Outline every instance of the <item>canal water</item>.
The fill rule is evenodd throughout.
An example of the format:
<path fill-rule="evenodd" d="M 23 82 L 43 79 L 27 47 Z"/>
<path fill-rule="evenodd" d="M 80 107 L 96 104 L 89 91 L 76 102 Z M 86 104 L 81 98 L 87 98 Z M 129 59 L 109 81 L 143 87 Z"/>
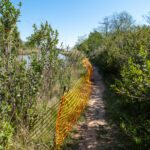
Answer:
<path fill-rule="evenodd" d="M 22 55 L 24 56 L 19 56 L 20 60 L 22 57 L 27 63 L 27 67 L 30 63 L 30 59 L 29 55 Z M 59 58 L 65 60 L 65 56 L 61 54 L 59 54 Z"/>

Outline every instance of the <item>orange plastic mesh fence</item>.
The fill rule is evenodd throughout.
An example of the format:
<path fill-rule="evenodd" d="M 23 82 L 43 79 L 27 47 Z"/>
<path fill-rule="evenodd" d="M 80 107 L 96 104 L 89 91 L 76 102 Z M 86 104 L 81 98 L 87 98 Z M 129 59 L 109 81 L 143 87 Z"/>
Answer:
<path fill-rule="evenodd" d="M 67 93 L 66 92 L 62 98 L 62 100 L 60 106 L 57 122 L 56 129 L 55 137 L 55 141 L 56 147 L 62 145 L 65 138 L 69 133 L 72 127 L 80 116 L 83 111 L 85 108 L 89 99 L 91 91 L 91 84 L 90 80 L 92 72 L 92 66 L 89 61 L 89 59 L 84 59 L 83 62 L 83 67 L 87 68 L 88 71 L 87 72 L 84 76 L 80 78 L 74 88 Z"/>
<path fill-rule="evenodd" d="M 33 140 L 36 141 L 41 141 L 46 138 L 50 140 L 51 145 L 53 148 L 55 143 L 56 148 L 58 145 L 58 147 L 62 145 L 65 138 L 69 133 L 69 132 L 85 108 L 89 99 L 91 91 L 91 84 L 90 80 L 92 72 L 92 66 L 89 61 L 89 59 L 83 59 L 83 67 L 87 68 L 87 73 L 79 79 L 75 85 L 69 92 L 65 93 L 61 100 L 62 101 L 57 101 L 52 107 L 47 110 L 41 118 L 34 123 L 34 127 L 32 129 L 30 133 L 29 139 L 29 145 Z"/>

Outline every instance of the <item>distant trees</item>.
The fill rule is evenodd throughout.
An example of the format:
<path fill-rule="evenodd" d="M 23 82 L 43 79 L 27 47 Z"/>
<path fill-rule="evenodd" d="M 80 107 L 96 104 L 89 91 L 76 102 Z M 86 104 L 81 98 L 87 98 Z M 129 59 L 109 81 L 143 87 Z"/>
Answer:
<path fill-rule="evenodd" d="M 118 33 L 118 34 L 126 31 L 130 29 L 131 29 L 134 24 L 135 21 L 134 20 L 130 14 L 125 11 L 124 11 L 120 13 L 114 13 L 113 15 L 105 17 L 101 23 L 100 21 L 100 28 L 102 28 L 102 33 L 103 31 L 106 37 L 107 37 L 108 33 L 109 32 L 113 32 Z"/>
<path fill-rule="evenodd" d="M 148 15 L 144 16 L 145 20 L 150 24 L 150 13 L 149 11 Z"/>
<path fill-rule="evenodd" d="M 89 54 L 90 51 L 95 50 L 101 45 L 102 39 L 102 34 L 100 32 L 96 31 L 92 32 L 89 34 L 89 35 L 88 39 L 83 40 L 83 42 L 78 45 L 77 44 L 77 49 L 85 53 L 85 54 Z"/>
<path fill-rule="evenodd" d="M 120 13 L 116 13 L 111 16 L 105 17 L 101 23 L 100 21 L 100 27 L 97 28 L 100 29 L 101 32 L 97 31 L 99 30 L 94 30 L 94 31 L 90 33 L 88 38 L 83 40 L 82 42 L 77 43 L 77 48 L 87 54 L 91 53 L 91 51 L 95 50 L 102 46 L 104 42 L 103 39 L 105 38 L 109 38 L 109 36 L 114 35 L 115 37 L 116 33 L 118 35 L 122 33 L 124 33 L 129 30 L 134 26 L 134 21 L 131 15 L 124 11 Z"/>
<path fill-rule="evenodd" d="M 78 46 L 77 44 L 77 49 L 81 51 L 86 54 L 89 52 L 88 41 L 87 40 L 83 40 L 82 43 L 81 42 Z"/>
<path fill-rule="evenodd" d="M 102 22 L 99 23 L 102 25 L 102 30 L 104 33 L 106 37 L 107 37 L 109 29 L 110 21 L 109 22 L 109 17 L 105 17 Z M 103 28 L 103 26 L 104 26 L 104 27 Z"/>
<path fill-rule="evenodd" d="M 96 31 L 95 31 L 91 33 L 90 34 L 88 40 L 88 46 L 90 51 L 93 50 L 97 49 L 101 44 L 102 42 L 102 34 Z"/>
<path fill-rule="evenodd" d="M 147 15 L 144 16 L 144 17 L 148 24 L 150 24 L 150 10 Z"/>
<path fill-rule="evenodd" d="M 110 20 L 110 30 L 112 31 L 116 31 L 117 33 L 122 32 L 124 32 L 130 29 L 131 29 L 132 25 L 133 27 L 134 21 L 131 15 L 126 12 L 120 12 L 122 13 L 112 15 L 111 19 Z"/>

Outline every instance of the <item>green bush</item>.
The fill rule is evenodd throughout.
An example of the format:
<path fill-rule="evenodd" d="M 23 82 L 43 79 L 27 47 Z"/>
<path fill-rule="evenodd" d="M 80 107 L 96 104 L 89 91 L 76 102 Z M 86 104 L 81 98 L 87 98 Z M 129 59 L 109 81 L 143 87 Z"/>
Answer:
<path fill-rule="evenodd" d="M 150 60 L 147 59 L 147 51 L 141 48 L 140 52 L 137 55 L 135 59 L 130 57 L 127 64 L 125 65 L 124 66 L 122 71 L 121 72 L 121 80 L 117 79 L 115 80 L 116 84 L 117 85 L 113 86 L 117 92 L 119 92 L 124 95 L 127 96 L 132 99 L 133 97 L 133 102 L 138 101 L 138 102 L 142 101 L 146 101 L 150 100 Z"/>
<path fill-rule="evenodd" d="M 150 142 L 150 129 L 149 131 L 150 123 L 150 113 L 149 109 L 150 105 L 150 61 L 147 56 L 147 51 L 141 48 L 138 54 L 137 55 L 135 60 L 130 57 L 127 64 L 124 65 L 122 70 L 121 73 L 121 79 L 116 79 L 115 81 L 115 85 L 112 85 L 112 88 L 117 92 L 115 93 L 119 94 L 123 96 L 120 96 L 120 106 L 122 106 L 123 110 L 121 110 L 120 116 L 121 120 L 120 121 L 120 125 L 121 127 L 128 136 L 137 144 L 141 144 L 143 145 L 143 149 L 147 147 Z M 125 106 L 129 106 L 128 107 L 126 111 Z"/>
<path fill-rule="evenodd" d="M 125 13 L 119 13 L 107 18 L 104 21 L 104 25 L 105 33 L 101 32 L 102 37 L 99 37 L 99 42 L 95 49 L 89 49 L 89 46 L 95 46 L 95 42 L 89 42 L 90 36 L 84 41 L 80 45 L 79 50 L 86 52 L 86 54 L 90 56 L 90 60 L 99 68 L 100 72 L 103 76 L 108 89 L 106 89 L 106 93 L 104 97 L 107 103 L 106 108 L 109 116 L 110 122 L 115 123 L 122 131 L 124 148 L 136 150 L 148 149 L 150 141 L 150 96 L 150 34 L 150 26 L 142 25 L 144 26 L 135 26 L 133 23 L 132 17 Z M 85 43 L 88 48 L 88 52 L 84 51 Z M 92 39 L 95 40 L 97 36 L 93 33 Z"/>

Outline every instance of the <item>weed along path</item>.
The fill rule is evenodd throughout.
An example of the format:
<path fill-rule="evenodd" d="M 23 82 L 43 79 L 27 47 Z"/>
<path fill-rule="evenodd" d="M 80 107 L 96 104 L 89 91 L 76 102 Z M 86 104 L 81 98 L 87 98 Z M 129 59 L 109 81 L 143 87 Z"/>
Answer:
<path fill-rule="evenodd" d="M 84 123 L 80 123 L 76 126 L 77 134 L 74 135 L 75 138 L 80 138 L 79 142 L 76 148 L 74 149 L 79 150 L 104 150 L 108 149 L 111 150 L 115 149 L 113 148 L 115 141 L 114 136 L 114 132 L 112 128 L 113 127 L 110 127 L 106 119 L 105 112 L 105 106 L 102 96 L 103 98 L 103 93 L 105 89 L 104 82 L 103 84 L 102 78 L 99 74 L 98 69 L 94 67 L 94 81 L 93 81 L 91 97 L 88 103 L 87 107 L 85 111 L 85 119 Z"/>

